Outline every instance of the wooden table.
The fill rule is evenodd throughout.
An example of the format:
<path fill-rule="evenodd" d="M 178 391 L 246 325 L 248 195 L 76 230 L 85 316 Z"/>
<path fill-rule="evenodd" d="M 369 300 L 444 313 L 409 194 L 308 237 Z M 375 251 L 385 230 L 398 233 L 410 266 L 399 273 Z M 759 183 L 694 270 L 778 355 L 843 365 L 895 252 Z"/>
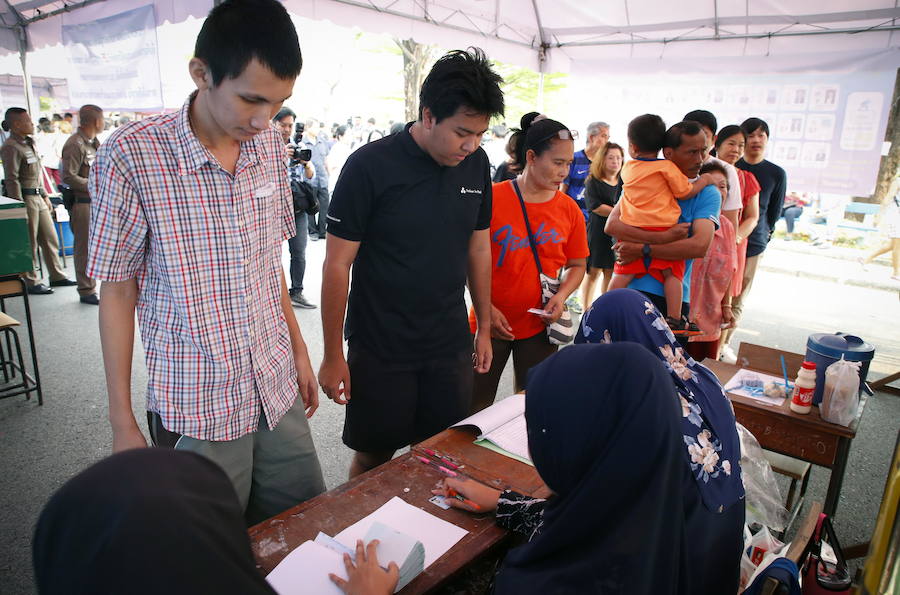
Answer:
<path fill-rule="evenodd" d="M 780 405 L 773 405 L 754 399 L 726 392 L 733 406 L 737 421 L 746 427 L 757 439 L 763 448 L 831 469 L 831 474 L 823 511 L 832 517 L 836 510 L 852 440 L 855 436 L 867 399 L 865 393 L 861 397 L 856 418 L 848 428 L 822 420 L 818 407 L 814 406 L 808 414 L 798 414 L 790 410 L 788 398 Z M 776 358 L 777 370 L 767 364 L 766 358 L 755 358 L 738 366 L 708 359 L 702 363 L 713 371 L 724 386 L 741 368 L 753 370 L 782 377 L 780 358 Z M 764 348 L 773 355 L 784 354 L 788 370 L 796 370 L 800 365 L 793 365 L 802 360 L 802 355 Z"/>
<path fill-rule="evenodd" d="M 445 475 L 415 459 L 423 448 L 429 448 L 458 460 L 464 473 L 475 479 L 498 489 L 509 488 L 531 496 L 544 497 L 549 494 L 533 467 L 473 444 L 475 433 L 451 428 L 413 447 L 412 451 L 365 473 L 326 493 L 303 503 L 253 527 L 248 531 L 259 570 L 266 575 L 290 552 L 305 541 L 314 539 L 319 531 L 333 536 L 374 511 L 395 496 L 434 515 L 469 531 L 465 537 L 402 590 L 403 594 L 425 593 L 443 584 L 478 558 L 487 554 L 506 540 L 509 533 L 495 524 L 493 513 L 474 515 L 454 509 L 443 510 L 428 501 L 433 487 Z"/>

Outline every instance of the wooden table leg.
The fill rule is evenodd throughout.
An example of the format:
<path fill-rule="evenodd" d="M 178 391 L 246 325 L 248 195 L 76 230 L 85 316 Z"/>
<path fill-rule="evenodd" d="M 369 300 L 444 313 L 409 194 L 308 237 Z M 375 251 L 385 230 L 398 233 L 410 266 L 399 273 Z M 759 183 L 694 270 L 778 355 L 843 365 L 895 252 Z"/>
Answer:
<path fill-rule="evenodd" d="M 895 381 L 900 380 L 900 370 L 883 378 L 870 383 L 868 384 L 873 391 L 879 391 L 886 392 L 897 395 L 900 395 L 900 389 L 890 386 L 890 383 Z"/>
<path fill-rule="evenodd" d="M 831 468 L 831 475 L 823 508 L 823 512 L 832 517 L 835 515 L 845 472 L 851 441 L 844 437 L 840 437 L 838 443 L 834 466 Z"/>

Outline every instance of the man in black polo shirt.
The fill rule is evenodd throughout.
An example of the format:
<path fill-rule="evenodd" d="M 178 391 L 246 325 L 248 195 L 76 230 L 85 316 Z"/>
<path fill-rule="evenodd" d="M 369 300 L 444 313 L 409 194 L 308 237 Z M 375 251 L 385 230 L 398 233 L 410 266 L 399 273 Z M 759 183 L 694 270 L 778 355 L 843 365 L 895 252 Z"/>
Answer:
<path fill-rule="evenodd" d="M 746 299 L 753 283 L 760 259 L 770 240 L 776 223 L 781 216 L 786 190 L 786 173 L 782 168 L 764 158 L 769 136 L 769 128 L 764 120 L 753 117 L 742 122 L 741 129 L 748 136 L 744 156 L 736 163 L 736 167 L 749 172 L 755 176 L 760 185 L 759 200 L 759 221 L 748 237 L 746 265 L 744 270 L 741 293 L 732 299 L 732 308 L 735 326 L 725 330 L 722 340 L 722 359 L 729 362 L 736 361 L 736 355 L 728 343 L 741 316 Z"/>
<path fill-rule="evenodd" d="M 471 402 L 473 352 L 463 292 L 467 281 L 478 321 L 474 350 L 474 369 L 484 374 L 490 367 L 490 251 L 491 185 L 489 160 L 479 144 L 491 117 L 504 112 L 501 80 L 480 50 L 449 52 L 435 63 L 420 92 L 419 118 L 401 132 L 362 146 L 346 160 L 328 211 L 327 244 L 322 287 L 322 312 L 325 352 L 318 379 L 327 397 L 347 407 L 342 441 L 356 452 L 350 471 L 351 478 L 390 459 L 396 449 L 431 436 L 466 416 Z M 343 354 L 342 333 L 351 266 L 353 271 L 345 333 L 349 345 L 346 361 Z"/>

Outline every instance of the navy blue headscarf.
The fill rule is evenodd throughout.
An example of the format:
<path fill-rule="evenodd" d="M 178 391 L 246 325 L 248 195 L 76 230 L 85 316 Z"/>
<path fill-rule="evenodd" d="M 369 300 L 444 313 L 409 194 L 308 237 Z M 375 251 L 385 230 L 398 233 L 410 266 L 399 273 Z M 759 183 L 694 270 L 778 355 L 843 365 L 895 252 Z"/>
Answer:
<path fill-rule="evenodd" d="M 213 462 L 196 454 L 162 448 L 140 448 L 109 456 L 71 479 L 54 494 L 39 517 L 33 541 L 33 561 L 38 592 L 43 595 L 84 593 L 94 595 L 126 593 L 135 595 L 221 593 L 239 593 L 249 595 L 276 595 L 256 566 L 238 498 L 226 474 Z"/>
<path fill-rule="evenodd" d="M 640 595 L 678 593 L 685 557 L 682 492 L 683 463 L 679 420 L 680 411 L 665 368 L 638 344 L 572 346 L 553 355 L 530 371 L 525 409 L 530 453 L 538 473 L 555 495 L 547 501 L 540 530 L 530 542 L 509 552 L 497 577 L 495 591 L 499 594 L 543 593 L 592 593 Z"/>
<path fill-rule="evenodd" d="M 709 369 L 693 360 L 679 345 L 659 311 L 642 293 L 628 289 L 613 290 L 598 298 L 585 314 L 574 343 L 611 343 L 626 341 L 639 343 L 664 364 L 676 389 L 681 408 L 681 423 L 684 455 L 689 464 L 705 507 L 711 511 L 722 512 L 743 498 L 744 494 L 740 468 L 740 446 L 733 410 L 717 378 Z"/>

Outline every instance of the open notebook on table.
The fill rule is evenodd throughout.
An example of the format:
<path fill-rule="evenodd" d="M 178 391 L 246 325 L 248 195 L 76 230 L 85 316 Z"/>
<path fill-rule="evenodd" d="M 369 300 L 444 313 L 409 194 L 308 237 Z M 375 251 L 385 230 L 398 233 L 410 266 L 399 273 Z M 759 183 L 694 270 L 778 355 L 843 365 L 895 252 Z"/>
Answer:
<path fill-rule="evenodd" d="M 357 538 L 367 543 L 373 539 L 380 539 L 377 554 L 380 566 L 387 567 L 392 560 L 400 567 L 400 579 L 396 591 L 401 589 L 466 535 L 467 531 L 394 497 L 371 514 L 345 529 L 332 538 L 320 532 L 315 541 L 306 541 L 285 557 L 266 578 L 279 595 L 324 594 L 341 595 L 341 591 L 328 579 L 329 572 L 347 579 L 343 559 L 344 551 L 354 556 Z"/>
<path fill-rule="evenodd" d="M 480 434 L 474 443 L 514 459 L 533 466 L 528 449 L 527 428 L 524 414 L 525 408 L 525 396 L 521 394 L 514 394 L 463 420 L 451 427 L 473 426 L 477 428 Z"/>

